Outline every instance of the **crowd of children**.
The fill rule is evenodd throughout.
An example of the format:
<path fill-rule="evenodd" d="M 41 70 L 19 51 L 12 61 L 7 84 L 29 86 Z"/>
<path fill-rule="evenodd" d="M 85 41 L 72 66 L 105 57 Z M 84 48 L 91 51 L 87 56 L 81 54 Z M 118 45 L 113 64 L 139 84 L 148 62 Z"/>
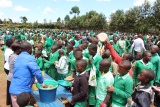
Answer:
<path fill-rule="evenodd" d="M 26 41 L 32 45 L 32 55 L 35 56 L 38 65 L 41 71 L 43 71 L 49 75 L 56 80 L 63 80 L 67 77 L 75 78 L 74 79 L 71 90 L 72 94 L 72 100 L 69 102 L 76 107 L 86 107 L 87 105 L 90 107 L 125 107 L 123 106 L 132 107 L 150 107 L 151 104 L 160 107 L 160 92 L 158 88 L 160 85 L 160 35 L 152 35 L 149 39 L 147 35 L 142 36 L 142 34 L 137 35 L 137 34 L 114 33 L 110 33 L 106 32 L 108 39 L 104 42 L 100 42 L 96 36 L 101 32 L 85 31 L 64 31 L 42 30 L 26 30 L 22 29 L 20 30 L 1 30 L 2 34 L 0 36 L 3 37 L 4 43 L 6 43 L 6 40 L 12 39 L 14 42 L 19 43 Z M 142 47 L 140 53 L 132 49 L 139 48 L 134 42 L 137 38 L 143 41 L 145 47 Z M 23 92 L 19 97 L 26 96 L 24 100 L 28 100 L 30 96 Z M 17 103 L 22 106 L 21 99 L 17 99 Z M 2 50 L 6 50 L 6 44 L 2 46 Z M 91 70 L 96 73 L 91 73 Z M 152 88 L 154 85 L 154 89 Z"/>

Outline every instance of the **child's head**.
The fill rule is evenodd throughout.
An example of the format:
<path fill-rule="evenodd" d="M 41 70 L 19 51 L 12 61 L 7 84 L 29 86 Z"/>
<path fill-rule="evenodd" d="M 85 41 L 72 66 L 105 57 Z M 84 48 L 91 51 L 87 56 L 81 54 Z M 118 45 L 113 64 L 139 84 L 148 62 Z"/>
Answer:
<path fill-rule="evenodd" d="M 77 60 L 81 60 L 83 58 L 82 53 L 81 51 L 76 51 L 75 54 L 75 59 Z"/>
<path fill-rule="evenodd" d="M 63 56 L 64 55 L 64 51 L 62 50 L 63 49 L 59 50 L 59 56 Z"/>
<path fill-rule="evenodd" d="M 35 57 L 38 58 L 42 55 L 42 51 L 38 50 L 35 52 Z"/>
<path fill-rule="evenodd" d="M 11 39 L 6 40 L 6 43 L 5 43 L 7 47 L 11 47 L 11 46 L 13 42 L 13 40 Z"/>
<path fill-rule="evenodd" d="M 68 45 L 67 48 L 67 54 L 68 54 L 73 50 L 73 46 L 72 45 Z"/>
<path fill-rule="evenodd" d="M 120 74 L 122 76 L 128 73 L 131 68 L 131 62 L 127 60 L 123 60 L 119 65 L 118 67 L 118 71 Z"/>
<path fill-rule="evenodd" d="M 135 59 L 138 60 L 142 59 L 143 55 L 144 54 L 140 52 L 139 51 L 136 55 Z"/>
<path fill-rule="evenodd" d="M 77 51 L 81 51 L 79 47 L 75 47 L 74 46 L 73 51 L 74 56 Z"/>
<path fill-rule="evenodd" d="M 20 107 L 24 107 L 28 105 L 29 105 L 30 100 L 30 96 L 29 93 L 24 92 L 20 94 L 17 96 L 17 103 L 19 106 Z"/>
<path fill-rule="evenodd" d="M 157 53 L 159 49 L 157 45 L 152 45 L 150 49 L 151 54 L 153 54 Z"/>
<path fill-rule="evenodd" d="M 109 50 L 107 50 L 103 52 L 102 57 L 103 59 L 108 58 L 109 58 L 111 54 Z"/>
<path fill-rule="evenodd" d="M 73 40 L 71 40 L 70 43 L 71 46 L 72 44 L 72 48 L 75 44 L 75 41 Z"/>
<path fill-rule="evenodd" d="M 89 54 L 93 56 L 97 53 L 97 45 L 95 44 L 91 44 L 88 49 L 89 49 Z"/>
<path fill-rule="evenodd" d="M 127 60 L 131 62 L 132 62 L 133 58 L 133 55 L 131 53 L 127 53 L 123 55 L 122 60 Z"/>
<path fill-rule="evenodd" d="M 80 61 L 79 59 L 76 63 L 76 71 L 80 73 L 84 72 L 86 70 L 87 64 L 86 60 L 82 59 Z"/>
<path fill-rule="evenodd" d="M 151 60 L 151 56 L 152 56 L 150 52 L 149 51 L 145 51 L 143 54 L 143 60 L 147 62 Z"/>
<path fill-rule="evenodd" d="M 56 50 L 57 51 L 58 46 L 56 45 L 54 45 L 51 49 L 51 50 L 53 54 Z"/>
<path fill-rule="evenodd" d="M 104 59 L 100 61 L 99 70 L 102 72 L 106 72 L 104 73 L 108 72 L 110 65 L 111 67 L 111 62 L 109 60 L 105 59 Z"/>
<path fill-rule="evenodd" d="M 38 51 L 39 50 L 42 50 L 43 48 L 43 43 L 39 42 L 37 46 Z"/>
<path fill-rule="evenodd" d="M 142 70 L 140 74 L 137 76 L 139 77 L 137 77 L 140 82 L 145 85 L 146 84 L 153 80 L 155 76 L 153 71 L 149 69 L 145 69 L 143 70 Z"/>

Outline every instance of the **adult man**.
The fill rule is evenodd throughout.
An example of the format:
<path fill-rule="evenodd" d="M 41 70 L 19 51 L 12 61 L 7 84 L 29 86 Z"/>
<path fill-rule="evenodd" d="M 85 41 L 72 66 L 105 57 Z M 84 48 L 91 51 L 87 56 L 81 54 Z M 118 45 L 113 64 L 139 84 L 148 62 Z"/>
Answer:
<path fill-rule="evenodd" d="M 142 35 L 143 34 L 139 34 L 137 39 L 135 39 L 131 47 L 131 53 L 133 48 L 134 48 L 134 52 L 135 56 L 138 52 L 146 51 L 145 47 L 144 46 L 144 42 L 142 38 L 143 38 Z"/>
<path fill-rule="evenodd" d="M 30 43 L 26 42 L 22 42 L 21 46 L 22 50 L 21 55 L 20 53 L 16 60 L 14 66 L 14 68 L 13 79 L 12 79 L 9 91 L 11 95 L 11 98 L 13 107 L 19 107 L 16 102 L 16 99 L 19 94 L 23 92 L 26 92 L 31 93 L 31 89 L 32 85 L 34 82 L 34 77 L 36 77 L 39 83 L 42 84 L 43 88 L 44 87 L 46 86 L 43 84 L 44 79 L 43 78 L 40 70 L 38 66 L 34 57 L 32 56 L 31 55 L 32 51 L 32 47 Z"/>

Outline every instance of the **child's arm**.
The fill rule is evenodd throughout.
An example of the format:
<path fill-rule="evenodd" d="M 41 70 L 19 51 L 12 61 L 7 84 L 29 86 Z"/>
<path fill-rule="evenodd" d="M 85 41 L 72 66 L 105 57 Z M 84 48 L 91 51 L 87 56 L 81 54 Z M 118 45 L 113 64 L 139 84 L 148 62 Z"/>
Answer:
<path fill-rule="evenodd" d="M 122 57 L 119 56 L 113 48 L 111 44 L 109 43 L 106 44 L 107 50 L 108 48 L 111 53 L 111 55 L 114 61 L 118 64 L 122 61 Z"/>
<path fill-rule="evenodd" d="M 100 105 L 100 107 L 105 107 L 103 106 L 107 107 L 107 103 L 111 97 L 112 93 L 108 92 L 104 100 Z"/>

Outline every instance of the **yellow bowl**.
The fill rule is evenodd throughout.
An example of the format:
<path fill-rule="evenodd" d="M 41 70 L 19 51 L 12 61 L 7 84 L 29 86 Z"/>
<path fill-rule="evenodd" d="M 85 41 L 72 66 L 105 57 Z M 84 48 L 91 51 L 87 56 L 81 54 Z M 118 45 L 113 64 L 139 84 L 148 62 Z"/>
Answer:
<path fill-rule="evenodd" d="M 37 86 L 35 85 L 37 84 L 33 84 L 32 86 L 32 90 L 38 90 Z"/>

